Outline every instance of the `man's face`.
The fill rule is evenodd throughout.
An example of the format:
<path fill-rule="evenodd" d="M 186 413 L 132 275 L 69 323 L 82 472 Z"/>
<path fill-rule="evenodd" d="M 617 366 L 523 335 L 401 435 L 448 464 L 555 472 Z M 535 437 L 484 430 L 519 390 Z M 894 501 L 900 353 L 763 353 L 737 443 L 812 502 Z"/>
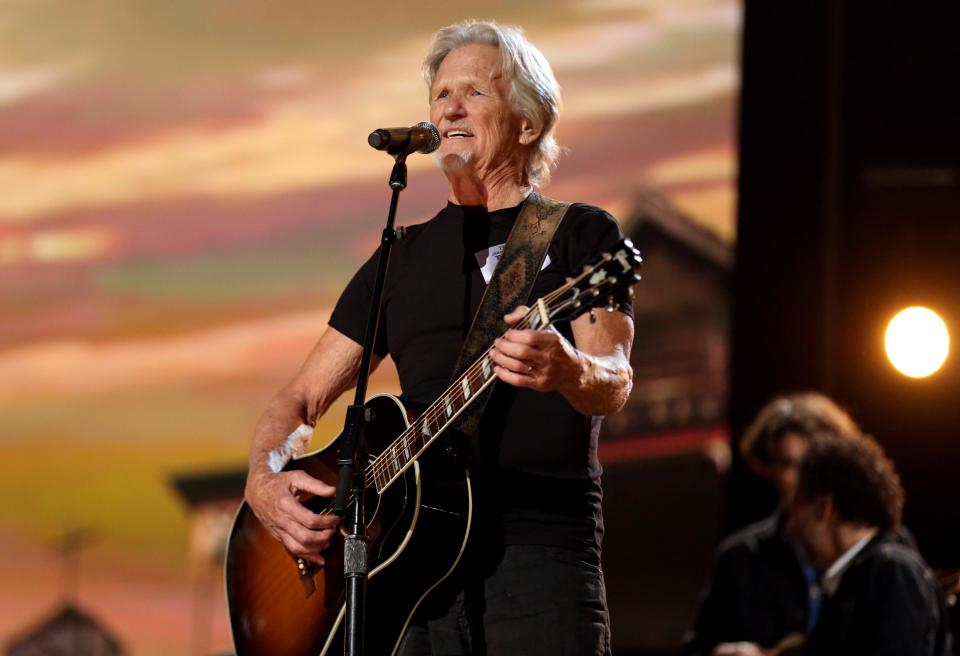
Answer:
<path fill-rule="evenodd" d="M 790 431 L 782 435 L 774 455 L 770 477 L 778 493 L 780 502 L 783 507 L 790 503 L 796 492 L 800 465 L 809 444 L 809 438 L 799 433 Z"/>
<path fill-rule="evenodd" d="M 509 84 L 500 71 L 500 52 L 495 46 L 471 44 L 451 51 L 441 63 L 431 89 L 430 117 L 441 133 L 441 144 L 434 157 L 444 171 L 450 172 L 466 167 L 479 171 L 493 171 L 510 164 L 522 165 L 522 149 L 520 143 L 520 120 L 513 115 L 509 99 Z"/>
<path fill-rule="evenodd" d="M 826 570 L 838 556 L 834 552 L 829 523 L 825 509 L 827 502 L 826 498 L 820 497 L 813 499 L 808 499 L 796 494 L 787 508 L 787 532 L 798 541 L 802 548 L 806 558 L 813 566 L 822 571 Z"/>

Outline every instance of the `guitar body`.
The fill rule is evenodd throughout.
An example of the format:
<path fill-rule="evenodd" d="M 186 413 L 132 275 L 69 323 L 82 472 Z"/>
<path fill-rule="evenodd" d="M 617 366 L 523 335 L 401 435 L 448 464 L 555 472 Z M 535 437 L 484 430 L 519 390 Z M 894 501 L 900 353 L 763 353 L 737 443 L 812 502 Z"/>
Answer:
<path fill-rule="evenodd" d="M 459 460 L 442 449 L 434 449 L 422 456 L 380 495 L 369 485 L 366 500 L 369 546 L 365 650 L 371 654 L 391 654 L 395 652 L 412 615 L 428 592 L 450 575 L 463 554 L 473 515 L 469 475 Z M 307 656 L 342 653 L 345 597 L 342 536 L 337 535 L 325 555 L 325 565 L 300 567 L 297 560 L 265 530 L 245 501 L 237 513 L 228 541 L 225 569 L 227 600 L 236 655 Z M 371 456 L 377 455 L 409 426 L 407 411 L 397 398 L 378 394 L 364 405 L 373 412 L 374 420 L 366 424 L 364 437 Z M 340 472 L 336 464 L 339 438 L 326 448 L 290 461 L 284 471 L 299 469 L 333 486 Z M 328 505 L 329 499 L 313 498 L 304 505 L 317 512 Z"/>

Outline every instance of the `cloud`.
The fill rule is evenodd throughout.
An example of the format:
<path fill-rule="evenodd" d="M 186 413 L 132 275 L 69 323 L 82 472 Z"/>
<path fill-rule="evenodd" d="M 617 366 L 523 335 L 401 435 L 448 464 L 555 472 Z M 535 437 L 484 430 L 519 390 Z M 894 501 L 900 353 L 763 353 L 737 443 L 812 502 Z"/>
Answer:
<path fill-rule="evenodd" d="M 328 95 L 347 91 L 341 89 L 282 103 L 259 120 L 220 130 L 201 127 L 186 128 L 80 157 L 54 159 L 23 155 L 0 158 L 0 223 L 23 223 L 61 211 L 93 208 L 190 196 L 205 196 L 241 199 L 269 196 L 288 191 L 368 179 L 383 175 L 378 156 L 365 145 L 366 132 L 387 120 L 413 123 L 427 112 L 420 84 L 387 78 L 365 82 L 344 106 L 322 106 Z M 698 102 L 734 92 L 738 76 L 730 63 L 703 70 L 629 83 L 598 83 L 568 94 L 565 119 L 594 118 L 656 110 Z M 430 167 L 426 158 L 411 158 L 411 171 Z M 383 108 L 384 97 L 391 99 L 389 115 Z"/>
<path fill-rule="evenodd" d="M 557 29 L 534 39 L 557 72 L 601 69 L 605 66 L 625 61 L 663 68 L 682 66 L 686 58 L 678 56 L 676 40 L 690 41 L 699 35 L 728 34 L 732 49 L 741 19 L 741 8 L 737 2 L 663 2 L 659 0 L 588 0 L 581 5 L 581 10 L 588 15 L 609 11 L 633 11 L 638 16 L 632 20 L 621 16 L 614 20 L 584 21 L 574 27 Z M 662 56 L 666 51 L 672 51 L 670 56 Z"/>
<path fill-rule="evenodd" d="M 738 73 L 733 63 L 717 65 L 699 70 L 675 74 L 669 74 L 645 80 L 636 80 L 631 83 L 601 82 L 593 85 L 588 89 L 582 89 L 565 100 L 565 116 L 572 118 L 596 118 L 664 110 L 705 102 L 713 98 L 727 96 L 737 89 Z"/>
<path fill-rule="evenodd" d="M 736 191 L 729 183 L 726 184 L 715 184 L 684 191 L 668 191 L 666 196 L 684 212 L 697 218 L 698 222 L 714 231 L 719 237 L 728 243 L 734 243 L 736 235 Z"/>
<path fill-rule="evenodd" d="M 99 227 L 86 227 L 78 229 L 57 229 L 41 230 L 28 234 L 0 236 L 0 267 L 27 263 L 68 263 L 100 259 L 115 250 L 120 237 L 114 229 Z"/>
<path fill-rule="evenodd" d="M 239 199 L 266 197 L 286 192 L 385 177 L 385 156 L 371 150 L 365 142 L 368 132 L 388 122 L 413 124 L 427 115 L 426 95 L 417 74 L 418 61 L 407 64 L 411 80 L 399 79 L 384 68 L 371 78 L 351 79 L 323 88 L 309 88 L 276 102 L 258 117 L 238 124 L 187 126 L 72 157 L 45 157 L 37 154 L 15 153 L 0 159 L 0 223 L 25 223 L 60 212 L 196 196 Z M 266 71 L 268 84 L 305 85 L 310 70 L 293 67 Z M 428 158 L 410 158 L 411 171 L 431 167 Z"/>
<path fill-rule="evenodd" d="M 605 12 L 625 12 L 630 11 L 640 13 L 648 20 L 670 27 L 692 28 L 717 26 L 736 29 L 739 25 L 742 11 L 741 3 L 729 0 L 580 0 L 577 6 L 585 14 L 599 14 Z"/>
<path fill-rule="evenodd" d="M 316 72 L 306 65 L 301 63 L 290 63 L 290 64 L 267 67 L 255 73 L 254 79 L 257 84 L 268 90 L 300 90 L 316 80 Z"/>
<path fill-rule="evenodd" d="M 729 183 L 734 179 L 736 163 L 734 154 L 729 147 L 714 148 L 685 153 L 658 161 L 641 175 L 645 181 L 653 185 L 659 186 L 721 181 Z"/>
<path fill-rule="evenodd" d="M 39 401 L 92 396 L 121 390 L 148 389 L 171 383 L 221 380 L 241 378 L 251 379 L 280 367 L 291 372 L 306 355 L 325 327 L 331 308 L 317 311 L 304 312 L 233 324 L 180 335 L 102 343 L 72 339 L 68 339 L 32 344 L 0 352 L 0 407 Z"/>
<path fill-rule="evenodd" d="M 419 34 L 372 53 L 369 58 L 348 60 L 342 69 L 323 71 L 312 61 L 287 58 L 284 63 L 264 66 L 252 73 L 252 86 L 280 96 L 268 99 L 250 96 L 251 87 L 226 86 L 225 93 L 236 96 L 224 105 L 234 108 L 257 104 L 257 113 L 245 115 L 242 120 L 205 120 L 203 125 L 191 124 L 186 116 L 180 126 L 59 158 L 17 150 L 0 159 L 0 224 L 24 224 L 62 213 L 80 216 L 115 206 L 140 205 L 190 197 L 237 200 L 272 197 L 301 190 L 327 188 L 344 183 L 370 181 L 384 177 L 383 156 L 369 150 L 364 141 L 369 130 L 388 124 L 412 124 L 427 116 L 426 95 L 418 72 L 427 37 Z M 673 8 L 652 2 L 642 20 L 596 22 L 590 19 L 574 27 L 547 28 L 531 37 L 542 46 L 559 70 L 572 69 L 565 91 L 564 124 L 667 110 L 733 94 L 739 81 L 734 62 L 720 58 L 720 63 L 676 65 L 670 57 L 643 59 L 642 51 L 669 46 L 671 33 L 685 29 L 710 30 L 722 40 L 728 31 L 732 42 L 736 31 L 726 23 L 738 14 L 735 3 L 692 3 Z M 427 158 L 410 158 L 411 172 L 431 167 Z"/>
<path fill-rule="evenodd" d="M 238 198 L 269 195 L 286 190 L 334 183 L 358 178 L 368 169 L 370 156 L 362 130 L 348 127 L 348 115 L 335 117 L 310 111 L 306 106 L 278 108 L 261 121 L 222 131 L 199 128 L 189 128 L 83 157 L 56 159 L 11 156 L 0 160 L 0 187 L 6 191 L 0 198 L 0 222 L 19 223 L 59 211 L 197 195 L 222 196 Z"/>
<path fill-rule="evenodd" d="M 11 104 L 53 89 L 61 85 L 67 80 L 78 73 L 88 68 L 93 60 L 89 57 L 79 55 L 42 65 L 15 69 L 0 69 L 0 107 Z"/>

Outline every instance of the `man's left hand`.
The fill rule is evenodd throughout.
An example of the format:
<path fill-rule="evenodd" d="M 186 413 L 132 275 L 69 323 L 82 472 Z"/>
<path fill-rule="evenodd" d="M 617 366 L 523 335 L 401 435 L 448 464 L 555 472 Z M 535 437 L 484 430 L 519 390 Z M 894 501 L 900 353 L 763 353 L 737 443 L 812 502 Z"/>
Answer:
<path fill-rule="evenodd" d="M 500 380 L 517 387 L 523 387 L 541 391 L 553 391 L 577 385 L 582 371 L 579 351 L 553 327 L 543 331 L 511 329 L 495 341 L 491 353 L 497 375 Z M 505 316 L 506 323 L 512 327 L 522 320 L 529 310 L 526 306 L 522 306 Z"/>

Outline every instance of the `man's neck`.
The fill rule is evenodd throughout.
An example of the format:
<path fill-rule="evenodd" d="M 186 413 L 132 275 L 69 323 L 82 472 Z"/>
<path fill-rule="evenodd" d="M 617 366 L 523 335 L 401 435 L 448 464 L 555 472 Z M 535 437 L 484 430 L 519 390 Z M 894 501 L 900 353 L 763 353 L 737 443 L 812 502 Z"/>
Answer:
<path fill-rule="evenodd" d="M 492 175 L 483 176 L 466 173 L 451 172 L 447 174 L 448 182 L 448 198 L 451 202 L 463 206 L 483 207 L 489 212 L 518 205 L 529 195 L 531 188 L 514 172 L 502 172 Z"/>
<path fill-rule="evenodd" d="M 835 551 L 837 555 L 830 567 L 826 571 L 822 582 L 824 589 L 828 595 L 832 595 L 839 585 L 840 578 L 856 556 L 876 533 L 878 529 L 870 526 L 854 525 L 843 523 L 835 528 L 833 538 Z"/>
<path fill-rule="evenodd" d="M 877 533 L 877 528 L 872 526 L 858 525 L 843 523 L 836 527 L 834 535 L 834 541 L 838 554 L 838 558 L 866 537 L 871 537 Z"/>

